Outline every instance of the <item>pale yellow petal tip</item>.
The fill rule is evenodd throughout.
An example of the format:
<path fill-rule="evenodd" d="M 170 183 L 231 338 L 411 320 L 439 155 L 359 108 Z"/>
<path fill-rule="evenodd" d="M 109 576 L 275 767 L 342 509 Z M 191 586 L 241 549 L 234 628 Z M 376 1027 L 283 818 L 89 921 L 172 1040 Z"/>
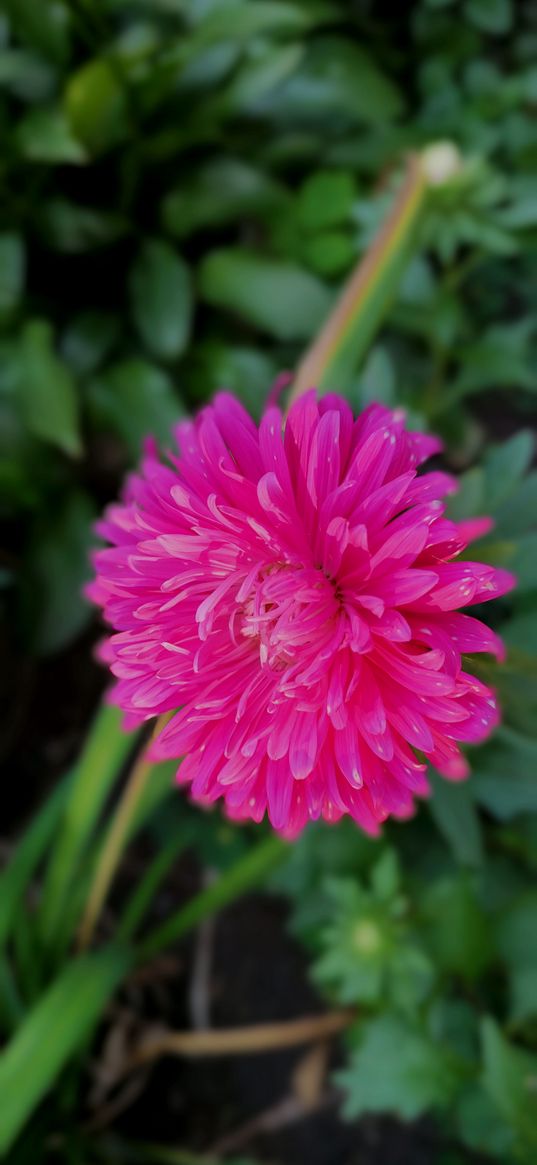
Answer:
<path fill-rule="evenodd" d="M 426 147 L 421 154 L 422 169 L 430 186 L 439 186 L 448 182 L 458 174 L 462 167 L 462 157 L 458 147 L 451 141 L 441 141 Z"/>

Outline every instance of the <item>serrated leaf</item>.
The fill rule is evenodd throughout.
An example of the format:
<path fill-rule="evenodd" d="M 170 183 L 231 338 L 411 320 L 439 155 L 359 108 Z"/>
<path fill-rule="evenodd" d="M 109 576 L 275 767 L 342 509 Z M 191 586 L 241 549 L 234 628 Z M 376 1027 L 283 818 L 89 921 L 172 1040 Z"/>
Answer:
<path fill-rule="evenodd" d="M 496 1105 L 480 1084 L 476 1083 L 462 1090 L 457 1102 L 455 1118 L 460 1137 L 467 1146 L 473 1150 L 497 1156 L 502 1164 L 506 1165 L 514 1143 L 514 1133 L 501 1117 Z"/>
<path fill-rule="evenodd" d="M 417 1026 L 389 1014 L 385 1014 L 362 1023 L 358 1029 L 361 1036 L 359 1046 L 352 1056 L 348 1068 L 336 1073 L 336 1080 L 346 1094 L 343 1111 L 345 1116 L 352 1119 L 368 1113 L 392 1113 L 406 1120 L 414 1120 L 432 1108 L 445 1107 L 449 1104 L 457 1078 L 448 1056 L 442 1047 Z"/>

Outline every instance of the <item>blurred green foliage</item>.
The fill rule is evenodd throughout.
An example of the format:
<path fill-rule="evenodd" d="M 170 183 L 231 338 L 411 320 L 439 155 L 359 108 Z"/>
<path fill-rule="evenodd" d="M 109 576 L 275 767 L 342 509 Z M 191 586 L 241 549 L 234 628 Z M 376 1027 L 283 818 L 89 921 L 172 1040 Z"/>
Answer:
<path fill-rule="evenodd" d="M 389 1111 L 409 1120 L 433 1110 L 450 1140 L 502 1162 L 532 1165 L 536 1158 L 537 1000 L 537 614 L 537 471 L 531 470 L 536 409 L 537 17 L 534 4 L 507 0 L 421 0 L 399 6 L 376 0 L 0 0 L 0 453 L 1 514 L 8 550 L 0 575 L 7 638 L 13 651 L 43 655 L 69 645 L 91 616 L 80 596 L 94 516 L 136 458 L 148 432 L 167 445 L 174 420 L 226 385 L 258 416 L 275 375 L 295 366 L 346 276 L 370 242 L 392 196 L 398 160 L 405 151 L 445 137 L 458 145 L 465 162 L 459 175 L 432 198 L 417 256 L 409 264 L 386 326 L 363 365 L 341 386 L 356 409 L 373 399 L 405 406 L 413 424 L 442 432 L 450 465 L 461 471 L 461 491 L 450 503 L 457 519 L 492 512 L 497 526 L 477 547 L 477 556 L 510 567 L 519 577 L 518 592 L 497 604 L 496 622 L 510 650 L 504 667 L 471 662 L 499 690 L 506 717 L 494 740 L 471 755 L 473 778 L 462 786 L 433 779 L 434 797 L 413 822 L 390 826 L 382 843 L 369 842 L 351 825 L 307 830 L 274 883 L 291 899 L 292 927 L 311 955 L 313 980 L 329 1001 L 358 1005 L 346 1063 L 337 1076 L 347 1116 Z M 69 785 L 60 786 L 34 824 L 6 877 L 0 925 L 0 1028 L 7 1037 L 27 1014 L 38 1021 L 45 988 L 56 1007 L 59 973 L 85 990 L 94 972 L 63 960 L 99 844 L 98 817 L 116 770 L 99 765 L 101 782 L 84 785 L 78 829 L 57 832 Z M 163 781 L 146 816 L 165 860 L 149 870 L 127 926 L 144 911 L 175 855 L 178 835 L 193 840 L 204 863 L 224 869 L 248 849 L 250 834 L 185 808 Z M 71 1130 L 78 1087 L 66 1083 L 15 1152 L 17 1164 L 45 1160 L 40 1122 L 66 1122 L 69 1160 L 84 1162 L 87 1147 Z M 20 906 L 25 887 L 48 850 L 52 856 L 44 902 L 55 907 L 53 943 L 40 915 L 36 935 Z M 103 972 L 89 1001 L 96 1015 L 123 968 L 122 955 L 105 950 L 94 955 Z M 84 1035 L 81 1011 L 79 1032 L 62 1028 L 64 1058 Z M 52 1080 L 50 1064 L 34 1088 L 44 1095 Z M 65 910 L 65 892 L 76 873 L 76 892 Z"/>
<path fill-rule="evenodd" d="M 391 168 L 404 150 L 446 137 L 460 146 L 466 162 L 458 179 L 439 192 L 424 227 L 426 250 L 411 264 L 380 344 L 353 383 L 342 385 L 356 406 L 373 397 L 405 403 L 416 421 L 442 429 L 460 465 L 474 455 L 483 435 L 465 409 L 472 395 L 497 388 L 510 392 L 510 409 L 528 412 L 535 387 L 535 247 L 537 212 L 535 121 L 537 23 L 533 4 L 468 0 L 425 0 L 401 7 L 364 0 L 154 0 L 3 0 L 0 4 L 0 123 L 2 130 L 0 253 L 0 387 L 2 516 L 8 524 L 8 561 L 1 578 L 10 627 L 25 650 L 44 652 L 63 646 L 89 616 L 73 582 L 84 574 L 88 526 L 96 505 L 112 494 L 148 431 L 166 442 L 173 419 L 225 384 L 258 414 L 272 380 L 281 368 L 291 368 L 318 326 L 345 274 L 364 250 L 391 197 Z M 59 603 L 56 578 L 43 586 L 43 562 L 50 557 L 63 593 Z"/>

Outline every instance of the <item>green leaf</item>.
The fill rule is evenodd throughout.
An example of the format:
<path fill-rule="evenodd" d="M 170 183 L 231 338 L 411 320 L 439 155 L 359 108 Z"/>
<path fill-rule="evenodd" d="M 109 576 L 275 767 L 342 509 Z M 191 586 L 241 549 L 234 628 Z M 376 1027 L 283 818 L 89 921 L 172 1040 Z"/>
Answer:
<path fill-rule="evenodd" d="M 383 126 L 400 115 L 403 108 L 402 96 L 394 83 L 378 66 L 372 54 L 355 42 L 339 37 L 325 35 L 312 43 L 301 69 L 282 86 L 278 101 L 269 108 L 270 94 L 262 112 L 282 122 L 291 119 L 299 124 L 302 119 L 319 127 L 325 122 L 329 124 L 334 115 L 344 115 L 346 120 Z"/>
<path fill-rule="evenodd" d="M 15 140 L 20 154 L 29 161 L 50 164 L 83 164 L 87 159 L 87 153 L 73 134 L 64 110 L 53 107 L 33 110 L 22 119 L 18 125 Z"/>
<path fill-rule="evenodd" d="M 537 509 L 537 472 L 532 472 L 521 482 L 518 488 L 500 503 L 494 515 L 495 525 L 495 535 L 502 537 L 516 538 L 524 534 L 534 526 Z"/>
<path fill-rule="evenodd" d="M 509 969 L 511 1009 L 510 1018 L 515 1022 L 523 1021 L 537 1014 L 537 891 L 529 890 L 509 904 L 509 908 L 498 918 L 496 925 L 496 940 L 499 953 Z"/>
<path fill-rule="evenodd" d="M 464 13 L 469 21 L 482 31 L 491 35 L 504 35 L 510 30 L 513 19 L 513 8 L 511 0 L 465 0 Z"/>
<path fill-rule="evenodd" d="M 449 498 L 447 510 L 449 517 L 455 521 L 461 521 L 467 518 L 479 515 L 485 512 L 487 507 L 486 498 L 486 477 L 482 467 L 476 466 L 460 476 L 458 480 L 458 492 Z"/>
<path fill-rule="evenodd" d="M 510 729 L 502 728 L 496 735 L 494 742 L 481 748 L 475 756 L 474 764 L 473 785 L 477 800 L 499 820 L 509 821 L 520 813 L 537 811 L 537 742 Z"/>
<path fill-rule="evenodd" d="M 286 78 L 295 73 L 304 57 L 304 46 L 300 44 L 291 44 L 276 48 L 271 44 L 265 52 L 246 61 L 234 78 L 226 93 L 226 102 L 230 109 L 244 116 L 254 113 L 267 97 L 275 89 L 280 89 Z"/>
<path fill-rule="evenodd" d="M 118 318 L 108 313 L 93 311 L 88 311 L 72 317 L 61 338 L 61 352 L 76 374 L 82 376 L 95 372 L 110 353 L 120 334 L 120 322 Z"/>
<path fill-rule="evenodd" d="M 245 249 L 229 248 L 210 253 L 202 263 L 199 272 L 200 296 L 214 307 L 231 310 L 250 323 L 280 340 L 295 340 L 306 339 L 313 335 L 329 309 L 333 298 L 330 292 L 314 275 L 294 264 L 267 259 Z"/>
<path fill-rule="evenodd" d="M 350 235 L 342 231 L 331 230 L 317 234 L 303 241 L 300 251 L 308 265 L 318 274 L 328 277 L 338 275 L 350 268 L 355 257 L 355 245 Z"/>
<path fill-rule="evenodd" d="M 184 832 L 173 835 L 169 841 L 161 847 L 156 855 L 148 865 L 124 907 L 118 927 L 117 934 L 120 941 L 127 941 L 136 933 L 151 905 L 160 886 L 183 851 L 188 843 L 188 838 Z"/>
<path fill-rule="evenodd" d="M 297 216 L 299 224 L 305 231 L 314 232 L 343 223 L 348 221 L 356 193 L 355 185 L 352 175 L 345 171 L 318 171 L 310 176 L 303 185 L 297 198 Z"/>
<path fill-rule="evenodd" d="M 87 62 L 69 78 L 65 95 L 65 108 L 67 117 L 74 134 L 90 154 L 99 154 L 119 142 L 127 135 L 129 126 L 127 97 L 123 84 L 119 79 L 117 69 L 110 61 L 103 58 L 96 58 Z"/>
<path fill-rule="evenodd" d="M 0 318 L 9 317 L 19 304 L 24 287 L 26 263 L 24 242 L 20 234 L 10 233 L 0 234 Z"/>
<path fill-rule="evenodd" d="M 396 854 L 387 848 L 373 867 L 370 877 L 370 892 L 351 879 L 331 878 L 326 885 L 326 892 L 330 898 L 329 923 L 320 933 L 317 944 L 321 946 L 321 957 L 313 964 L 314 979 L 329 989 L 331 994 L 341 1003 L 378 1002 L 388 999 L 394 1007 L 412 1012 L 430 989 L 432 978 L 431 964 L 412 932 L 405 917 L 406 904 L 400 890 L 400 875 Z"/>
<path fill-rule="evenodd" d="M 44 654 L 59 650 L 71 641 L 89 621 L 91 610 L 82 593 L 83 584 L 90 579 L 89 551 L 93 541 L 93 524 L 97 516 L 95 504 L 87 493 L 72 488 L 50 522 L 41 522 L 31 548 L 31 567 L 40 597 L 37 626 L 33 629 L 32 646 L 37 653 Z"/>
<path fill-rule="evenodd" d="M 104 705 L 97 715 L 75 768 L 70 794 L 55 839 L 55 844 L 51 853 L 40 908 L 40 931 L 47 947 L 54 943 L 61 928 L 66 900 L 79 873 L 81 862 L 105 801 L 136 739 L 136 735 L 124 732 L 121 727 L 121 713 L 115 708 Z"/>
<path fill-rule="evenodd" d="M 508 563 L 509 569 L 513 571 L 517 580 L 517 596 L 519 597 L 524 593 L 537 587 L 537 533 L 532 533 L 520 538 L 515 544 L 513 554 Z"/>
<path fill-rule="evenodd" d="M 53 350 L 53 330 L 49 322 L 34 320 L 26 324 L 21 335 L 20 345 L 21 375 L 20 391 L 23 414 L 28 428 L 35 436 L 56 446 L 71 456 L 79 456 L 82 450 L 79 428 L 79 406 L 75 383 L 69 369 Z"/>
<path fill-rule="evenodd" d="M 530 339 L 535 325 L 532 319 L 525 318 L 515 323 L 493 325 L 487 329 L 484 335 L 459 351 L 458 355 L 461 360 L 461 370 L 450 388 L 446 403 L 483 390 L 502 387 L 509 389 L 518 388 L 535 391 L 537 384 L 530 343 Z"/>
<path fill-rule="evenodd" d="M 476 980 L 490 963 L 492 954 L 492 941 L 489 921 L 479 904 L 468 877 L 447 878 L 435 883 L 424 893 L 423 908 L 427 936 L 432 949 L 436 966 L 459 975 L 466 980 Z"/>
<path fill-rule="evenodd" d="M 394 364 L 386 348 L 380 345 L 375 345 L 371 350 L 366 360 L 362 371 L 358 379 L 357 390 L 358 399 L 362 407 L 374 402 L 382 403 L 389 407 L 394 405 L 396 400 L 396 374 Z"/>
<path fill-rule="evenodd" d="M 534 1161 L 537 1150 L 537 1123 L 535 1119 L 535 1092 L 537 1076 L 537 1058 L 513 1046 L 506 1040 L 494 1019 L 488 1016 L 483 1019 L 481 1027 L 483 1051 L 483 1083 L 487 1092 L 496 1105 L 500 1114 L 513 1129 L 516 1137 L 517 1145 L 524 1155 L 522 1159 L 529 1164 Z"/>
<path fill-rule="evenodd" d="M 529 678 L 536 678 L 537 656 L 537 617 L 534 609 L 512 617 L 502 629 L 502 636 L 509 649 L 508 656 L 508 666 L 513 661 L 514 667 Z M 527 667 L 528 663 L 531 668 L 531 674 Z"/>
<path fill-rule="evenodd" d="M 124 950 L 111 948 L 78 958 L 69 963 L 36 1005 L 0 1057 L 0 1091 L 3 1099 L 0 1114 L 0 1151 L 7 1152 L 37 1105 L 49 1092 L 63 1067 L 83 1044 L 100 1018 L 104 1008 L 129 968 L 130 958 Z"/>
<path fill-rule="evenodd" d="M 195 398 L 203 401 L 211 397 L 213 393 L 223 387 L 237 396 L 254 417 L 259 418 L 271 385 L 276 378 L 278 367 L 275 361 L 267 354 L 254 347 L 230 346 L 214 341 L 207 341 L 196 346 L 186 373 L 190 391 Z"/>
<path fill-rule="evenodd" d="M 7 866 L 0 874 L 0 945 L 4 944 L 9 934 L 22 898 L 28 884 L 54 836 L 60 816 L 69 792 L 71 778 L 67 777 L 61 781 L 51 794 L 48 794 L 43 805 L 26 829 Z"/>
<path fill-rule="evenodd" d="M 292 3 L 287 0 L 257 0 L 254 5 L 243 0 L 226 4 L 225 9 L 216 4 L 200 22 L 196 24 L 194 44 L 199 47 L 213 42 L 217 43 L 229 36 L 229 32 L 233 29 L 233 36 L 240 41 L 247 41 L 252 37 L 267 34 L 284 36 L 305 33 L 329 14 L 325 4 L 312 3 L 305 6 L 299 3 Z"/>
<path fill-rule="evenodd" d="M 499 694 L 505 722 L 512 728 L 535 740 L 537 719 L 537 651 L 531 645 L 535 635 L 535 615 L 531 618 L 525 622 L 528 638 L 523 648 L 514 647 L 511 635 L 511 625 L 513 621 L 516 633 L 516 624 L 514 620 L 509 620 L 505 627 L 505 640 L 509 647 L 507 659 L 501 666 L 490 664 L 488 669 L 489 679 L 495 686 Z"/>
<path fill-rule="evenodd" d="M 472 795 L 472 784 L 453 783 L 430 771 L 429 776 L 432 788 L 432 796 L 428 804 L 429 811 L 439 831 L 448 843 L 457 861 L 464 865 L 479 867 L 483 860 L 483 846 L 481 826 Z"/>
<path fill-rule="evenodd" d="M 457 1102 L 455 1119 L 459 1134 L 464 1143 L 474 1151 L 498 1156 L 502 1165 L 507 1165 L 514 1142 L 513 1132 L 501 1117 L 496 1105 L 480 1084 L 474 1084 L 463 1089 Z"/>
<path fill-rule="evenodd" d="M 517 484 L 524 475 L 531 463 L 535 447 L 535 436 L 530 430 L 522 430 L 514 436 L 499 445 L 490 448 L 484 461 L 484 465 L 487 481 L 487 502 L 488 512 L 494 513 L 499 505 L 512 495 Z"/>
<path fill-rule="evenodd" d="M 192 311 L 192 296 L 189 269 L 183 260 L 168 243 L 158 240 L 146 240 L 142 245 L 131 270 L 129 284 L 132 311 L 135 323 L 142 340 L 152 355 L 163 360 L 174 360 L 184 352 L 190 336 Z"/>
<path fill-rule="evenodd" d="M 96 423 L 112 428 L 124 441 L 132 458 L 136 459 L 139 455 L 142 442 L 146 436 L 153 436 L 167 448 L 173 444 L 172 427 L 184 413 L 184 408 L 175 392 L 170 377 L 156 366 L 140 358 L 132 358 L 121 361 L 102 372 L 89 386 L 87 391 L 88 403 Z"/>
<path fill-rule="evenodd" d="M 45 101 L 52 95 L 56 81 L 55 72 L 43 58 L 30 50 L 14 48 L 0 48 L 0 91 L 4 88 L 15 97 L 28 103 Z"/>
<path fill-rule="evenodd" d="M 37 8 L 32 0 L 6 0 L 4 6 L 9 13 L 9 18 L 13 28 L 22 41 L 28 44 L 39 53 L 57 64 L 63 64 L 68 57 L 70 45 L 70 31 L 71 15 L 67 5 L 61 0 L 49 0 Z"/>
<path fill-rule="evenodd" d="M 161 214 L 164 227 L 174 236 L 181 239 L 200 229 L 214 227 L 248 216 L 264 216 L 269 212 L 286 205 L 287 197 L 283 189 L 264 172 L 238 159 L 224 157 L 214 159 L 192 175 L 186 175 L 178 188 L 169 192 L 163 200 Z"/>
<path fill-rule="evenodd" d="M 345 1117 L 353 1119 L 367 1113 L 392 1113 L 406 1120 L 414 1120 L 432 1108 L 448 1107 L 457 1079 L 448 1055 L 438 1042 L 433 1042 L 427 1034 L 411 1023 L 389 1014 L 385 1014 L 361 1023 L 357 1030 L 360 1040 L 357 1050 L 353 1054 L 348 1068 L 336 1073 L 336 1080 L 346 1093 L 343 1109 Z"/>
<path fill-rule="evenodd" d="M 48 248 L 68 254 L 79 254 L 112 244 L 122 237 L 126 232 L 127 224 L 123 216 L 113 211 L 101 211 L 92 207 L 82 206 L 62 198 L 54 198 L 38 208 L 37 217 L 38 226 L 44 243 Z"/>

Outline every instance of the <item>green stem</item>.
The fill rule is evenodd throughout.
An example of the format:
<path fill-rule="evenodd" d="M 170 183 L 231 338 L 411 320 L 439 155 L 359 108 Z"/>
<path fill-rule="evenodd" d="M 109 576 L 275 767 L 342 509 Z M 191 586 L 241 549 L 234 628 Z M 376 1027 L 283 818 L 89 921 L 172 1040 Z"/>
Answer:
<path fill-rule="evenodd" d="M 158 736 L 164 726 L 170 718 L 171 713 L 165 713 L 157 719 L 152 733 L 151 740 L 136 758 L 118 805 L 103 847 L 99 855 L 92 879 L 79 931 L 79 947 L 84 950 L 90 944 L 100 914 L 110 889 L 118 865 L 129 836 L 130 828 L 154 769 L 153 762 L 148 759 L 150 743 Z"/>
<path fill-rule="evenodd" d="M 457 150 L 446 142 L 407 157 L 405 173 L 390 210 L 378 233 L 346 283 L 332 312 L 299 365 L 290 398 L 290 403 L 309 388 L 340 390 L 345 386 L 367 352 L 393 301 L 406 266 L 418 243 L 419 231 L 432 187 L 442 185 L 453 177 L 460 165 Z"/>
<path fill-rule="evenodd" d="M 129 900 L 118 927 L 117 936 L 120 942 L 126 941 L 132 937 L 140 925 L 160 885 L 186 845 L 186 838 L 182 835 L 173 838 L 157 855 Z"/>
<path fill-rule="evenodd" d="M 263 880 L 288 854 L 288 844 L 274 833 L 258 844 L 215 882 L 204 890 L 142 940 L 137 952 L 141 961 L 146 961 L 176 941 L 206 918 L 212 915 Z"/>
<path fill-rule="evenodd" d="M 70 773 L 57 787 L 41 808 L 20 841 L 6 868 L 0 875 L 0 946 L 7 940 L 18 915 L 18 908 L 25 891 L 54 836 L 74 777 Z"/>
<path fill-rule="evenodd" d="M 137 738 L 121 730 L 121 715 L 117 709 L 104 705 L 98 714 L 74 774 L 70 794 L 55 842 L 46 876 L 41 909 L 40 926 L 45 946 L 54 947 L 62 922 L 64 909 L 79 871 L 80 864 L 107 797 L 128 754 Z"/>
<path fill-rule="evenodd" d="M 9 962 L 6 956 L 0 955 L 0 1028 L 4 1034 L 10 1034 L 17 1029 L 23 1018 L 25 1009 Z"/>

